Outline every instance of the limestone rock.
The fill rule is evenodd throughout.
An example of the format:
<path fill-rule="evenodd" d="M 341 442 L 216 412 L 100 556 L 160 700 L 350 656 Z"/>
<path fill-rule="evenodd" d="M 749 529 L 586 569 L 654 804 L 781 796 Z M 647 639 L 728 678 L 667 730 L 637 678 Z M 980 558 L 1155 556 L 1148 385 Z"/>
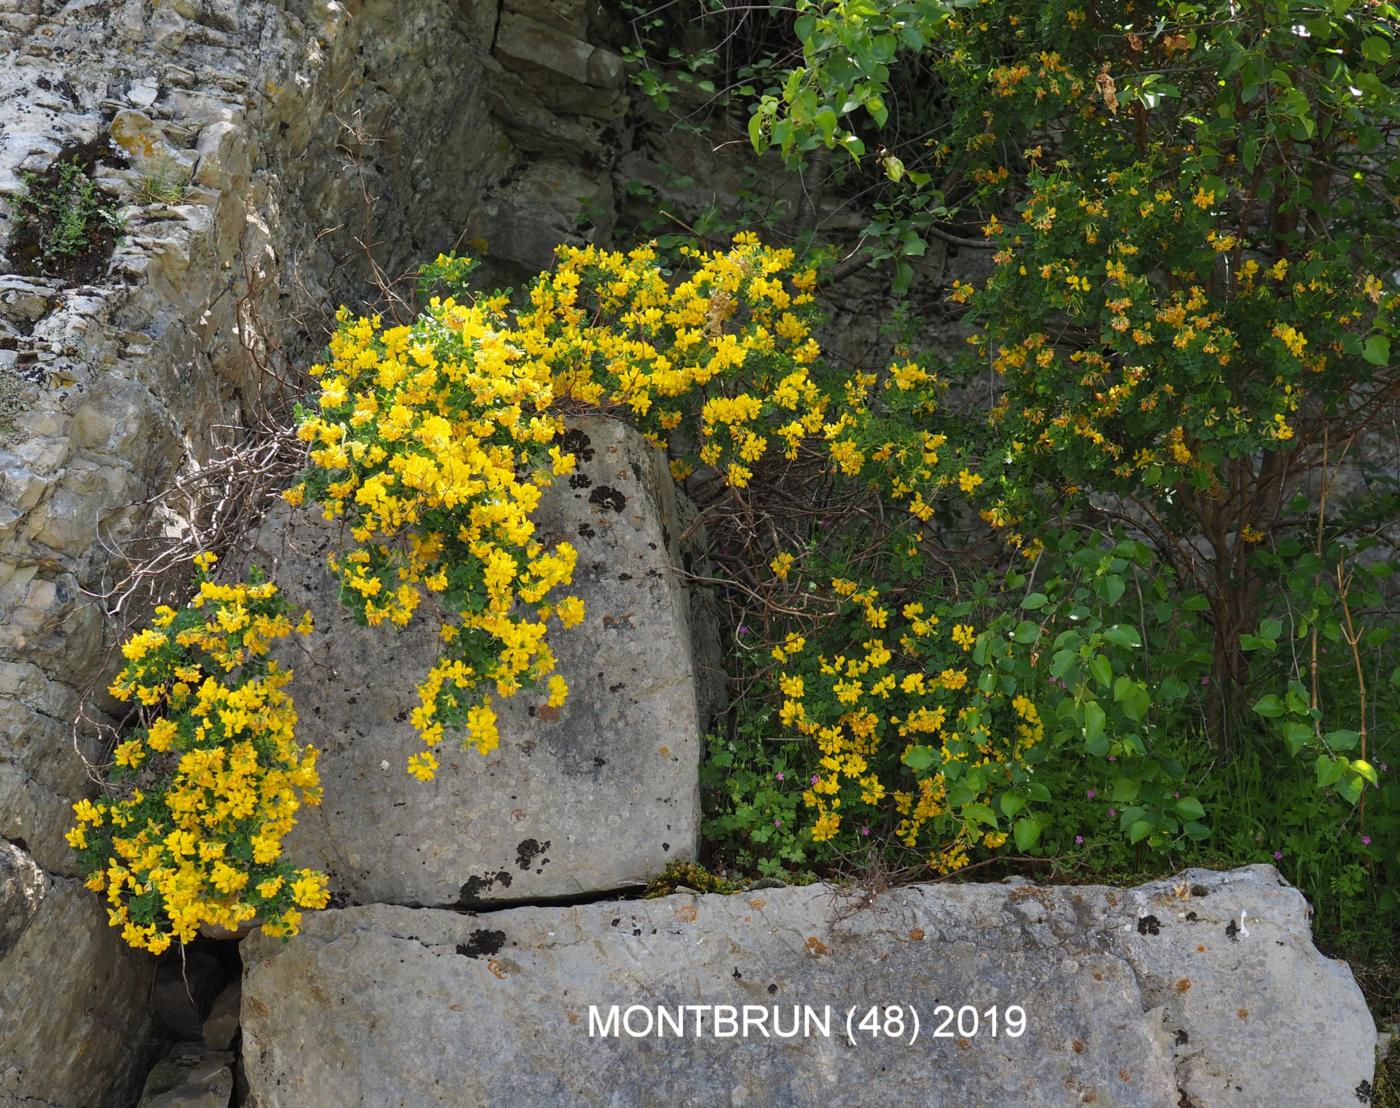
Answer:
<path fill-rule="evenodd" d="M 1349 971 L 1312 947 L 1304 898 L 1264 865 L 1219 874 L 1203 870 L 1132 889 L 1014 885 L 923 885 L 890 890 L 866 901 L 825 886 L 553 908 L 518 908 L 478 916 L 373 905 L 310 915 L 303 934 L 285 944 L 256 934 L 244 942 L 244 1060 L 252 1095 L 262 1108 L 342 1104 L 631 1105 L 666 1103 L 757 1105 L 1082 1105 L 1242 1108 L 1356 1103 L 1355 1087 L 1372 1077 L 1374 1025 Z M 656 1036 L 658 1005 L 674 1016 L 679 1005 L 757 1006 L 748 1036 L 716 1037 L 713 1008 L 695 1037 L 694 1013 L 684 1013 L 686 1038 Z M 901 1039 L 876 1038 L 859 1026 L 872 1006 L 905 1008 L 903 1028 L 879 1017 Z M 795 1038 L 770 1037 L 792 1026 L 794 1004 L 830 1019 L 829 1035 L 811 1023 Z M 605 1025 L 615 1004 L 637 1036 L 598 1036 L 590 1006 Z M 1014 1005 L 1025 1011 L 1024 1034 L 1012 1036 Z M 919 1013 L 920 1037 L 911 1045 L 911 1008 Z"/>
<path fill-rule="evenodd" d="M 241 982 L 235 981 L 226 986 L 215 1000 L 203 1025 L 203 1037 L 205 1045 L 215 1050 L 228 1050 L 238 1031 L 241 1002 Z"/>
<path fill-rule="evenodd" d="M 620 115 L 627 101 L 620 91 L 625 81 L 625 65 L 621 56 L 601 47 L 595 46 L 552 25 L 512 10 L 506 10 L 501 13 L 495 44 L 495 54 L 507 68 L 527 74 L 532 78 L 533 90 L 549 106 L 561 111 L 607 119 Z"/>
<path fill-rule="evenodd" d="M 568 442 L 579 459 L 578 472 L 547 490 L 535 515 L 541 542 L 571 541 L 579 553 L 572 589 L 587 606 L 584 623 L 551 639 L 571 694 L 562 709 L 546 709 L 537 689 L 497 703 L 502 738 L 498 749 L 485 757 L 447 741 L 435 751 L 443 764 L 434 783 L 420 783 L 406 773 L 406 758 L 421 747 L 408 721 L 419 683 L 437 655 L 436 632 L 421 619 L 406 629 L 358 627 L 338 601 L 338 585 L 325 568 L 325 553 L 342 542 L 338 526 L 324 524 L 315 508 L 272 515 L 249 559 L 276 578 L 295 609 L 311 608 L 319 629 L 290 656 L 300 738 L 319 746 L 324 803 L 303 811 L 286 843 L 288 858 L 330 871 L 333 891 L 356 903 L 447 905 L 571 895 L 643 883 L 672 860 L 694 858 L 700 817 L 697 771 L 703 732 L 688 591 L 675 572 L 690 557 L 682 548 L 677 495 L 663 458 L 635 432 L 608 418 L 586 417 L 574 421 Z"/>
<path fill-rule="evenodd" d="M 71 1108 L 128 1103 L 147 1065 L 152 1036 L 147 1000 L 155 961 L 123 945 L 118 932 L 109 927 L 99 899 L 75 881 L 43 874 L 19 848 L 0 842 L 0 994 L 0 1105 L 35 1103 Z M 29 921 L 16 933 L 11 924 L 27 915 Z"/>
<path fill-rule="evenodd" d="M 151 1071 L 147 1078 L 138 1108 L 228 1108 L 234 1087 L 233 1056 L 226 1051 L 214 1050 L 194 1043 L 181 1043 L 173 1046 L 167 1054 Z"/>
<path fill-rule="evenodd" d="M 56 4 L 0 0 L 0 367 L 0 837 L 23 847 L 0 857 L 0 1105 L 28 1097 L 54 1104 L 130 1103 L 144 1059 L 153 960 L 128 950 L 106 925 L 99 900 L 72 881 L 74 858 L 63 837 L 74 801 L 93 787 L 75 747 L 94 764 L 105 758 L 94 732 L 72 732 L 81 700 L 102 723 L 100 698 L 118 659 L 95 597 L 126 573 L 126 553 L 143 555 L 181 528 L 166 512 L 143 507 L 257 421 L 268 365 L 304 366 L 314 360 L 336 305 L 363 303 L 373 270 L 399 274 L 455 244 L 485 195 L 504 195 L 521 155 L 496 111 L 494 78 L 506 72 L 491 52 L 500 6 L 495 0 L 121 0 Z M 127 226 L 113 254 L 71 279 L 19 277 L 12 252 L 25 177 L 79 151 Z M 591 157 L 601 203 L 611 205 L 602 120 L 573 114 L 562 126 L 576 141 L 555 142 L 543 103 L 533 100 L 517 115 L 556 159 Z M 503 215 L 552 227 L 577 216 L 579 188 L 537 189 Z M 609 103 L 609 58 L 579 44 L 591 104 Z M 574 0 L 521 1 L 520 11 L 570 13 L 569 28 L 581 35 L 587 24 Z M 148 196 L 155 173 L 186 189 L 177 199 Z M 537 243 L 540 236 L 510 227 L 502 242 Z"/>
<path fill-rule="evenodd" d="M 14 947 L 36 913 L 43 898 L 46 885 L 44 873 L 25 852 L 10 842 L 0 839 L 0 961 Z"/>

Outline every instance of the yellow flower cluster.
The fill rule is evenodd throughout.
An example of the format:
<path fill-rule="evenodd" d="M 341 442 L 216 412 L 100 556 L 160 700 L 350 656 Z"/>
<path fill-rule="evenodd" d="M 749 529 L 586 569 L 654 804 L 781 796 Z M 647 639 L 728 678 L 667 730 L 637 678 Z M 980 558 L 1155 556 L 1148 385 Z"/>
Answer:
<path fill-rule="evenodd" d="M 906 603 L 894 618 L 874 588 L 849 590 L 850 581 L 835 581 L 832 590 L 843 595 L 870 635 L 857 648 L 841 655 L 808 657 L 804 639 L 775 648 L 774 659 L 782 662 L 780 723 L 815 742 L 822 758 L 801 799 L 814 816 L 812 835 L 818 843 L 835 837 L 844 825 L 878 823 L 888 813 L 897 838 L 909 846 L 928 848 L 928 865 L 948 873 L 968 863 L 968 849 L 979 842 L 995 848 L 1006 836 L 987 832 L 980 818 L 994 793 L 1007 788 L 1026 751 L 1043 739 L 1044 730 L 1035 705 L 1024 696 L 1005 697 L 993 683 L 972 682 L 959 660 L 976 638 L 971 625 L 957 624 L 945 638 L 937 620 L 920 601 Z M 925 842 L 930 824 L 937 833 Z"/>
<path fill-rule="evenodd" d="M 295 504 L 309 496 L 322 504 L 326 519 L 347 518 L 356 547 L 330 560 L 353 607 L 370 624 L 407 624 L 430 596 L 443 643 L 442 654 L 417 689 L 421 702 L 411 719 L 427 748 L 409 759 L 410 773 L 431 780 L 439 764 L 432 750 L 454 726 L 484 755 L 499 743 L 492 694 L 506 698 L 550 675 L 556 662 L 544 634 L 550 617 L 569 627 L 583 617 L 577 597 L 547 604 L 548 593 L 571 580 L 577 552 L 566 542 L 547 550 L 536 538 L 532 514 L 553 475 L 572 469 L 574 458 L 559 447 L 565 427 L 555 408 L 554 368 L 535 337 L 511 327 L 495 299 L 469 305 L 435 298 L 412 326 L 384 327 L 378 319 L 353 319 L 343 310 L 325 363 L 311 368 L 320 383 L 319 412 L 303 418 L 298 433 L 309 445 L 309 475 L 286 495 Z M 563 701 L 564 685 L 551 685 L 551 700 Z"/>
<path fill-rule="evenodd" d="M 904 351 L 887 372 L 829 377 L 813 335 L 815 271 L 797 266 L 792 251 L 771 249 L 742 233 L 726 251 L 683 250 L 681 272 L 668 274 L 650 246 L 623 253 L 591 247 L 560 249 L 556 266 L 531 284 L 527 304 L 510 313 L 500 299 L 433 299 L 413 325 L 392 327 L 343 313 L 326 362 L 312 369 L 320 384 L 319 409 L 301 422 L 311 468 L 288 499 L 319 502 L 328 518 L 345 518 L 357 545 L 332 561 L 349 603 L 370 623 L 405 624 L 423 611 L 438 619 L 443 652 L 422 683 L 412 723 L 427 747 L 409 758 L 409 772 L 426 781 L 439 769 L 434 749 L 453 728 L 484 754 L 499 743 L 497 702 L 548 679 L 548 704 L 558 706 L 568 694 L 547 641 L 551 619 L 568 628 L 584 617 L 580 600 L 550 595 L 570 583 L 575 553 L 566 543 L 548 551 L 534 538 L 533 514 L 544 486 L 575 467 L 562 415 L 581 406 L 622 414 L 658 445 L 690 448 L 671 463 L 678 480 L 700 463 L 714 468 L 736 489 L 749 485 L 758 466 L 808 455 L 850 478 L 875 479 L 924 522 L 940 489 L 958 486 L 971 495 L 984 481 L 957 457 L 941 457 L 945 436 L 917 431 L 943 383 Z M 896 806 L 910 835 L 947 806 L 942 775 L 922 774 L 916 796 L 881 781 L 881 737 L 887 729 L 910 738 L 957 720 L 953 761 L 991 741 L 951 700 L 974 695 L 965 672 L 950 660 L 926 679 L 909 654 L 884 643 L 893 613 L 854 582 L 835 582 L 874 636 L 859 656 L 824 659 L 809 680 L 843 710 L 831 721 L 807 717 L 797 671 L 806 644 L 798 636 L 777 649 L 790 681 L 782 721 L 814 739 L 826 773 L 811 788 L 817 839 L 837 833 L 841 795 L 848 786 L 861 804 Z M 786 582 L 798 567 L 792 553 L 778 553 L 769 565 L 776 580 Z M 971 645 L 972 628 L 958 627 L 953 642 L 960 652 Z M 930 635 L 937 619 L 915 621 Z"/>
<path fill-rule="evenodd" d="M 567 542 L 547 551 L 536 539 L 532 516 L 544 485 L 575 467 L 561 413 L 583 405 L 625 414 L 655 443 L 666 443 L 686 420 L 701 463 L 716 466 L 736 488 L 748 484 L 755 465 L 778 446 L 791 459 L 806 439 L 824 440 L 841 469 L 856 473 L 865 458 L 850 441 L 858 429 L 849 401 L 862 403 L 875 378 L 862 374 L 846 384 L 844 415 L 829 422 L 830 401 L 811 373 L 820 350 L 810 331 L 815 272 L 796 269 L 791 250 L 771 250 L 743 233 L 728 251 L 692 252 L 688 276 L 670 280 L 650 247 L 621 252 L 562 247 L 556 268 L 533 283 L 525 308 L 509 315 L 501 299 L 433 299 L 413 325 L 392 327 L 342 311 L 326 362 L 311 369 L 320 384 L 319 409 L 299 424 L 311 465 L 305 479 L 286 494 L 291 502 L 318 501 L 328 519 L 345 518 L 357 546 L 331 560 L 349 602 L 368 624 L 407 624 L 428 598 L 445 646 L 421 685 L 412 723 L 428 748 L 410 758 L 409 772 L 428 781 L 439 767 L 433 748 L 454 728 L 484 755 L 499 742 L 494 702 L 547 679 L 556 664 L 545 634 L 551 619 L 568 628 L 584 617 L 580 599 L 549 597 L 571 581 L 576 554 Z M 560 705 L 568 691 L 562 680 L 549 684 L 549 704 Z M 899 370 L 905 388 L 920 380 L 914 368 Z"/>
<path fill-rule="evenodd" d="M 256 917 L 273 934 L 295 934 L 304 908 L 324 908 L 329 896 L 324 874 L 292 869 L 282 858 L 282 843 L 301 807 L 321 801 L 315 748 L 295 743 L 296 711 L 285 689 L 293 674 L 268 656 L 270 645 L 293 634 L 311 631 L 309 613 L 294 626 L 275 585 L 254 575 L 248 583 L 219 584 L 205 576 L 215 558 L 202 554 L 197 594 L 180 610 L 159 606 L 150 624 L 122 644 L 125 665 L 108 690 L 117 700 L 138 704 L 143 725 L 136 735 L 116 747 L 105 795 L 74 805 L 75 823 L 66 838 L 77 853 L 88 888 L 106 895 L 110 922 L 132 946 L 160 954 L 174 941 L 189 943 L 204 925 L 233 929 Z"/>

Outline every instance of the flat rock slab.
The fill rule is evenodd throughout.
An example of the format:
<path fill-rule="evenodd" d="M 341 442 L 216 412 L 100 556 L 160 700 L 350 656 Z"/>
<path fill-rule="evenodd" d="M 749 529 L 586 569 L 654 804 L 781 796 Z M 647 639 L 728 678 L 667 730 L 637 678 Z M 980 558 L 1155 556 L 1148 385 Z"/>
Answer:
<path fill-rule="evenodd" d="M 332 1105 L 933 1105 L 1074 1105 L 1227 1108 L 1359 1105 L 1373 1073 L 1374 1024 L 1348 968 L 1313 948 L 1304 898 L 1267 865 L 1222 873 L 1199 871 L 1132 889 L 1006 885 L 913 885 L 864 899 L 824 886 L 469 914 L 375 906 L 309 914 L 303 934 L 285 943 L 256 934 L 244 941 L 243 1060 L 259 1108 Z M 911 1043 L 913 1012 L 921 1030 Z"/>
<path fill-rule="evenodd" d="M 406 770 L 407 757 L 423 747 L 408 720 L 418 700 L 415 690 L 438 654 L 436 630 L 420 618 L 407 628 L 359 628 L 338 601 L 338 584 L 325 568 L 326 554 L 349 539 L 314 508 L 271 515 L 248 558 L 276 578 L 293 606 L 312 609 L 319 629 L 291 655 L 300 737 L 318 746 L 325 803 L 302 811 L 286 846 L 291 859 L 330 872 L 333 893 L 351 902 L 470 907 L 495 900 L 568 896 L 644 883 L 674 859 L 694 858 L 700 819 L 698 768 L 703 731 L 689 592 L 679 575 L 684 514 L 662 456 L 634 431 L 604 417 L 574 420 L 569 443 L 579 459 L 578 472 L 548 488 L 535 515 L 539 538 L 548 544 L 569 540 L 579 552 L 571 593 L 585 600 L 586 619 L 572 630 L 551 628 L 551 641 L 571 694 L 562 709 L 542 709 L 547 693 L 531 689 L 498 704 L 501 746 L 485 758 L 448 737 L 435 751 L 443 765 L 433 783 L 417 782 Z"/>

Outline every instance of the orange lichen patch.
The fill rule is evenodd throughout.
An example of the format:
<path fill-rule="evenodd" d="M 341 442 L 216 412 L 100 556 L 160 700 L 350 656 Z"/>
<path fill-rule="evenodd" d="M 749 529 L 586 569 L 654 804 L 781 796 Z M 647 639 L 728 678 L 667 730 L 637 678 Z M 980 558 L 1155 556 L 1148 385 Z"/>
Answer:
<path fill-rule="evenodd" d="M 673 910 L 673 914 L 678 921 L 684 923 L 693 923 L 697 919 L 698 913 L 696 907 L 690 904 L 676 906 Z"/>
<path fill-rule="evenodd" d="M 805 947 L 807 951 L 815 957 L 825 956 L 830 954 L 830 950 L 828 946 L 815 936 L 811 936 L 806 940 Z"/>
<path fill-rule="evenodd" d="M 1184 978 L 1177 981 L 1175 988 L 1180 993 L 1186 993 L 1191 987 L 1191 982 L 1187 979 Z"/>
<path fill-rule="evenodd" d="M 910 941 L 918 942 L 923 940 L 925 933 L 922 928 L 914 928 L 909 933 L 909 937 Z"/>

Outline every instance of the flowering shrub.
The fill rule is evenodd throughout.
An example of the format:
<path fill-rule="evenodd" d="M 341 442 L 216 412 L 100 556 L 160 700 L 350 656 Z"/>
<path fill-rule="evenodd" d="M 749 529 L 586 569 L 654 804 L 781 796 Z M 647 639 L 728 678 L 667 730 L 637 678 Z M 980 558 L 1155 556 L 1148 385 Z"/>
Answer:
<path fill-rule="evenodd" d="M 498 742 L 493 703 L 550 676 L 555 661 L 545 636 L 551 618 L 568 627 L 583 615 L 577 598 L 549 599 L 570 580 L 575 554 L 566 544 L 545 552 L 530 520 L 543 484 L 575 467 L 561 415 L 582 406 L 624 414 L 654 442 L 671 446 L 676 477 L 708 465 L 735 491 L 748 489 L 756 471 L 814 457 L 836 480 L 877 487 L 908 502 L 912 528 L 928 518 L 937 489 L 978 485 L 945 440 L 919 431 L 917 417 L 935 407 L 938 380 L 912 360 L 893 366 L 880 387 L 877 374 L 838 375 L 822 362 L 815 337 L 814 270 L 742 233 L 728 251 L 682 250 L 686 271 L 668 276 L 649 247 L 627 253 L 562 248 L 556 268 L 533 283 L 526 304 L 511 316 L 500 297 L 432 299 L 416 323 L 393 328 L 343 315 L 326 364 L 312 369 L 320 382 L 319 412 L 305 416 L 300 433 L 311 445 L 309 475 L 287 496 L 319 502 L 328 518 L 346 517 L 358 546 L 333 560 L 346 601 L 369 623 L 405 624 L 432 594 L 444 651 L 423 682 L 413 723 L 429 750 L 412 755 L 409 770 L 426 780 L 438 766 L 431 749 L 453 728 L 484 753 Z M 820 753 L 802 801 L 818 843 L 865 828 L 888 815 L 902 841 L 930 849 L 939 868 L 957 868 L 974 842 L 996 847 L 1007 839 L 988 803 L 999 796 L 1006 817 L 1022 808 L 1031 783 L 1019 765 L 1043 733 L 1035 705 L 1004 684 L 979 686 L 965 666 L 975 635 L 970 625 L 945 625 L 913 599 L 891 609 L 875 585 L 835 577 L 823 582 L 823 638 L 812 646 L 795 630 L 774 650 L 783 729 Z M 771 572 L 781 582 L 793 564 L 793 553 L 774 550 Z M 568 690 L 557 674 L 550 677 L 551 703 L 561 703 Z M 1033 842 L 1038 824 L 1022 819 L 1017 839 Z M 463 272 L 460 260 L 443 258 L 436 272 Z M 915 550 L 920 538 L 903 532 L 898 541 Z"/>
<path fill-rule="evenodd" d="M 312 630 L 309 612 L 294 626 L 275 585 L 253 573 L 246 583 L 223 585 L 207 578 L 214 555 L 199 555 L 198 591 L 182 609 L 158 608 L 151 623 L 122 644 L 126 664 L 109 688 L 111 695 L 136 707 L 142 724 L 115 749 L 104 796 L 75 804 L 76 825 L 66 834 L 90 889 L 107 894 L 110 921 L 131 945 L 158 955 L 174 941 L 189 943 L 204 925 L 233 929 L 258 916 L 269 933 L 287 935 L 297 932 L 303 908 L 322 908 L 329 901 L 325 875 L 306 869 L 294 869 L 282 856 L 282 843 L 301 807 L 321 802 L 315 748 L 295 743 L 296 711 L 285 689 L 293 673 L 267 656 L 273 642 Z"/>
<path fill-rule="evenodd" d="M 1115 5 L 994 0 L 796 0 L 793 33 L 803 56 L 754 95 L 752 144 L 820 169 L 813 152 L 833 149 L 874 213 L 852 255 L 891 265 L 895 292 L 911 289 L 931 245 L 988 251 L 989 271 L 944 291 L 972 338 L 967 355 L 935 368 L 953 395 L 988 395 L 990 409 L 969 420 L 945 407 L 927 409 L 921 431 L 957 441 L 957 485 L 1005 549 L 993 553 L 973 539 L 945 556 L 960 568 L 967 548 L 984 576 L 976 650 L 1038 704 L 1047 731 L 1036 776 L 1055 801 L 1038 815 L 1052 851 L 1120 850 L 1093 833 L 1103 827 L 1159 851 L 1231 850 L 1231 860 L 1292 859 L 1340 927 L 1381 933 L 1400 907 L 1400 785 L 1394 778 L 1400 689 L 1393 591 L 1382 582 L 1400 566 L 1377 525 L 1396 517 L 1393 464 L 1375 456 L 1400 389 L 1394 346 L 1400 296 L 1394 198 L 1400 165 L 1394 155 L 1400 13 L 1394 4 L 1135 0 Z M 886 404 L 868 424 L 870 452 L 911 422 Z M 931 505 L 950 473 L 904 475 L 915 506 Z M 1262 848 L 1276 826 L 1290 826 L 1294 848 Z M 1343 463 L 1365 480 L 1336 480 Z M 896 445 L 891 464 L 915 461 Z"/>

